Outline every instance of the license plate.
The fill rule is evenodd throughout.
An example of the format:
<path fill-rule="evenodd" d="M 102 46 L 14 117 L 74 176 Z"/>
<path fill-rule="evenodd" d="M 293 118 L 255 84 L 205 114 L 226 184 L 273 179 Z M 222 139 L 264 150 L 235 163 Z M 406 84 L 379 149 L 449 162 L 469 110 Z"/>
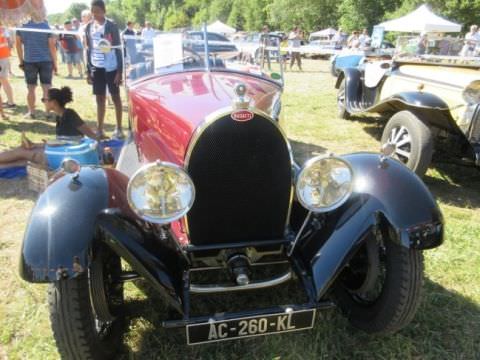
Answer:
<path fill-rule="evenodd" d="M 214 320 L 204 323 L 186 325 L 187 344 L 191 345 L 242 338 L 303 330 L 312 328 L 314 324 L 316 309 L 307 309 L 309 310 L 288 311 L 281 313 L 253 316 L 234 319 L 215 321 Z"/>

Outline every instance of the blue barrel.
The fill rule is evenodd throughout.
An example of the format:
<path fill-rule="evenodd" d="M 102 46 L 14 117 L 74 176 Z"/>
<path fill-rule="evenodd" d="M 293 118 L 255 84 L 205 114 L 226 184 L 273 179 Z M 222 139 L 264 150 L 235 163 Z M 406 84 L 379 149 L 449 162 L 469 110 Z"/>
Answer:
<path fill-rule="evenodd" d="M 115 163 L 117 161 L 118 161 L 119 156 L 122 148 L 124 144 L 124 140 L 114 139 L 108 139 L 110 140 L 105 140 L 101 141 L 99 145 L 100 147 L 100 154 L 102 154 L 105 148 L 109 148 L 113 155 Z"/>
<path fill-rule="evenodd" d="M 55 170 L 59 168 L 63 160 L 67 158 L 73 159 L 77 161 L 82 165 L 99 165 L 99 157 L 97 149 L 97 143 L 95 140 L 88 138 L 83 138 L 79 144 L 67 144 L 58 146 L 46 145 L 45 152 L 49 168 Z"/>

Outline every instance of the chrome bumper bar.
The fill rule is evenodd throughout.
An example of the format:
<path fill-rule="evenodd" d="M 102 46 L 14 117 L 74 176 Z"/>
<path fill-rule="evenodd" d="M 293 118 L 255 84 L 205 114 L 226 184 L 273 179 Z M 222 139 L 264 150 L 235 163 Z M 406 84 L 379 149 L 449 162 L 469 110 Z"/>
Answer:
<path fill-rule="evenodd" d="M 268 280 L 264 281 L 253 282 L 245 285 L 201 285 L 191 284 L 189 289 L 191 293 L 200 294 L 229 292 L 260 289 L 271 287 L 279 285 L 292 279 L 293 275 L 290 270 L 282 275 L 272 278 Z"/>

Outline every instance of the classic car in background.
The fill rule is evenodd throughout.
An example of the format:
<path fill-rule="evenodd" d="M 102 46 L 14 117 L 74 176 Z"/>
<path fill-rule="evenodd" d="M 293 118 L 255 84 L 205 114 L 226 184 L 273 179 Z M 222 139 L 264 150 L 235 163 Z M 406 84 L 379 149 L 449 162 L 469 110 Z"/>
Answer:
<path fill-rule="evenodd" d="M 330 59 L 331 64 L 330 67 L 331 74 L 336 77 L 346 68 L 353 68 L 359 66 L 362 62 L 367 61 L 386 60 L 390 59 L 393 55 L 395 47 L 391 42 L 383 41 L 380 47 L 377 49 L 368 48 L 364 49 L 344 49 L 340 52 L 335 53 Z"/>
<path fill-rule="evenodd" d="M 267 51 L 271 61 L 279 61 L 279 52 L 278 48 L 284 35 L 280 32 L 272 32 L 267 35 L 261 35 L 263 33 L 252 33 L 246 34 L 243 38 L 239 39 L 235 42 L 241 53 L 241 61 L 250 63 L 260 64 L 262 60 L 262 56 L 266 59 Z M 264 50 L 265 46 L 272 47 L 276 49 Z M 266 36 L 268 39 L 268 44 L 263 42 Z"/>
<path fill-rule="evenodd" d="M 394 62 L 368 62 L 358 68 L 348 68 L 343 70 L 336 83 L 338 90 L 338 112 L 340 117 L 346 118 L 353 114 L 359 114 L 368 112 L 392 115 L 385 127 L 381 140 L 382 144 L 391 146 L 395 157 L 404 163 L 419 175 L 423 175 L 430 165 L 434 151 L 448 152 L 454 156 L 480 166 L 480 118 L 479 114 L 480 94 L 480 61 L 475 58 L 467 58 L 445 55 L 418 55 L 415 49 L 401 46 Z M 455 51 L 459 46 L 451 46 Z"/>
<path fill-rule="evenodd" d="M 229 57 L 238 55 L 239 50 L 234 43 L 233 43 L 224 36 L 220 34 L 211 32 L 207 32 L 207 36 L 210 46 L 209 50 L 211 54 L 221 54 Z M 194 51 L 200 53 L 204 53 L 204 40 L 205 34 L 201 31 L 190 31 L 186 33 L 185 38 L 188 40 L 184 42 L 184 46 Z"/>
<path fill-rule="evenodd" d="M 443 219 L 437 204 L 421 180 L 399 162 L 381 154 L 358 153 L 339 156 L 327 155 L 314 157 L 302 164 L 293 157 L 290 144 L 280 125 L 282 82 L 266 72 L 256 73 L 231 69 L 228 60 L 216 68 L 209 58 L 208 42 L 204 52 L 185 52 L 181 34 L 161 34 L 169 38 L 155 42 L 156 57 L 148 68 L 152 72 L 128 81 L 130 137 L 121 154 L 116 168 L 78 167 L 70 160 L 65 168 L 67 174 L 50 185 L 40 197 L 33 210 L 26 230 L 21 252 L 20 275 L 31 283 L 48 283 L 49 305 L 53 332 L 61 357 L 110 359 L 120 347 L 127 322 L 125 307 L 133 305 L 124 295 L 124 282 L 143 279 L 162 296 L 170 311 L 163 324 L 166 328 L 185 328 L 186 343 L 196 344 L 303 330 L 314 327 L 317 311 L 337 304 L 354 326 L 367 332 L 384 334 L 398 331 L 411 321 L 419 305 L 423 273 L 423 250 L 439 246 L 443 239 Z M 287 304 L 279 303 L 273 295 L 266 309 L 249 301 L 242 310 L 233 312 L 226 303 L 211 313 L 193 314 L 191 305 L 200 300 L 192 294 L 201 294 L 206 302 L 213 293 L 235 293 L 239 299 L 252 290 L 267 291 L 294 279 L 301 290 L 303 301 L 291 299 Z"/>

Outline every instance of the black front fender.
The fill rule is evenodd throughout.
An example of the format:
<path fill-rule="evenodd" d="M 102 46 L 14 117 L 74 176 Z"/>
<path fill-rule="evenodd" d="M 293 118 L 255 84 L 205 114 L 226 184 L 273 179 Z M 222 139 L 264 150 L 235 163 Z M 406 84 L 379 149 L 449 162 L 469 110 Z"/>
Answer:
<path fill-rule="evenodd" d="M 65 176 L 55 182 L 41 195 L 32 211 L 22 244 L 20 263 L 20 275 L 24 280 L 37 283 L 54 281 L 58 278 L 67 278 L 75 276 L 88 267 L 88 250 L 91 242 L 94 237 L 96 216 L 104 209 L 108 207 L 109 198 L 108 181 L 105 171 L 100 168 L 82 168 L 78 181 L 73 179 L 69 176 Z"/>
<path fill-rule="evenodd" d="M 298 254 L 303 260 L 306 268 L 310 269 L 316 293 L 317 299 L 321 298 L 350 259 L 372 230 L 386 221 L 396 234 L 396 239 L 402 246 L 420 249 L 429 249 L 440 245 L 443 241 L 443 217 L 434 199 L 420 178 L 398 161 L 391 159 L 381 160 L 380 155 L 374 154 L 359 153 L 343 156 L 353 167 L 355 178 L 355 191 L 349 201 L 339 209 L 326 216 L 324 226 L 316 233 L 304 241 L 299 247 Z"/>

